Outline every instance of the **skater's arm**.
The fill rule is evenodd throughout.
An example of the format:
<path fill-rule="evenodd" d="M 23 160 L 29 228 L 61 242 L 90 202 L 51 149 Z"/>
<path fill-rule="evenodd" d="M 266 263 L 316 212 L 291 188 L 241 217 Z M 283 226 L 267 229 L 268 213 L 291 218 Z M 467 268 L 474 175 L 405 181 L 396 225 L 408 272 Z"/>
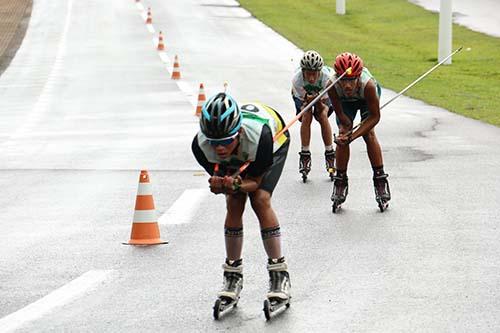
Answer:
<path fill-rule="evenodd" d="M 205 169 L 208 174 L 213 175 L 214 175 L 215 171 L 215 163 L 213 163 L 209 162 L 205 155 L 199 146 L 198 139 L 197 135 L 193 138 L 192 145 L 192 151 L 195 158 L 200 165 Z"/>
<path fill-rule="evenodd" d="M 377 94 L 376 87 L 373 81 L 369 81 L 365 88 L 364 94 L 368 107 L 369 115 L 366 119 L 361 125 L 358 130 L 353 133 L 351 137 L 351 141 L 356 139 L 365 135 L 373 129 L 380 119 L 380 113 L 379 98 Z"/>
<path fill-rule="evenodd" d="M 334 86 L 328 90 L 328 95 L 333 105 L 336 116 L 339 120 L 341 126 L 347 129 L 349 129 L 353 126 L 351 121 L 343 111 L 342 105 L 339 97 L 335 88 L 335 86 Z"/>

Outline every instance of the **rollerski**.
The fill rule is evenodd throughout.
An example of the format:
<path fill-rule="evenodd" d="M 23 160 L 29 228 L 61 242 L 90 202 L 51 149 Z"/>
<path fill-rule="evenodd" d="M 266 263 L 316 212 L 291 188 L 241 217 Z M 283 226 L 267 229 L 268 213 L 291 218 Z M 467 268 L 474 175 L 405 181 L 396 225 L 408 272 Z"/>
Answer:
<path fill-rule="evenodd" d="M 223 280 L 223 289 L 218 293 L 218 297 L 214 305 L 213 310 L 213 317 L 217 320 L 225 313 L 229 310 L 235 308 L 239 300 L 241 290 L 243 287 L 242 263 L 241 258 L 230 265 L 227 261 L 223 266 L 224 271 Z"/>
<path fill-rule="evenodd" d="M 291 299 L 290 292 L 291 285 L 286 263 L 284 262 L 284 258 L 276 260 L 270 259 L 267 267 L 270 276 L 269 287 L 269 291 L 267 294 L 267 298 L 264 302 L 264 306 L 263 310 L 267 320 L 270 320 L 272 314 L 277 313 L 279 310 L 289 308 Z"/>
<path fill-rule="evenodd" d="M 302 151 L 300 152 L 299 153 L 300 157 L 299 166 L 299 171 L 302 175 L 302 179 L 304 183 L 307 181 L 307 176 L 311 169 L 311 153 L 308 151 Z"/>
<path fill-rule="evenodd" d="M 329 174 L 331 181 L 334 181 L 335 171 L 336 171 L 335 166 L 335 150 L 331 149 L 333 150 L 327 151 L 325 151 L 325 159 L 326 169 Z"/>
<path fill-rule="evenodd" d="M 384 212 L 389 206 L 388 202 L 391 198 L 390 190 L 389 185 L 387 179 L 389 174 L 384 174 L 373 177 L 375 196 L 379 208 L 381 212 Z"/>
<path fill-rule="evenodd" d="M 341 175 L 337 175 L 333 177 L 334 181 L 334 183 L 333 192 L 331 197 L 332 203 L 332 212 L 335 213 L 340 209 L 343 202 L 345 202 L 348 192 L 348 178 L 346 175 L 340 176 Z"/>

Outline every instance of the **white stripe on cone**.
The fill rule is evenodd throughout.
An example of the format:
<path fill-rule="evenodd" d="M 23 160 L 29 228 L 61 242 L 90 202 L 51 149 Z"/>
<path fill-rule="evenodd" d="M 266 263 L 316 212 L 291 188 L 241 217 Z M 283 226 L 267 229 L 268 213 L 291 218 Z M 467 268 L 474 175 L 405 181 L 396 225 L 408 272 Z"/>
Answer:
<path fill-rule="evenodd" d="M 157 221 L 156 213 L 155 209 L 151 209 L 153 210 L 135 210 L 134 214 L 133 223 L 156 223 Z"/>
<path fill-rule="evenodd" d="M 151 183 L 139 183 L 138 189 L 137 191 L 137 195 L 151 195 L 153 194 L 152 190 L 152 186 Z"/>

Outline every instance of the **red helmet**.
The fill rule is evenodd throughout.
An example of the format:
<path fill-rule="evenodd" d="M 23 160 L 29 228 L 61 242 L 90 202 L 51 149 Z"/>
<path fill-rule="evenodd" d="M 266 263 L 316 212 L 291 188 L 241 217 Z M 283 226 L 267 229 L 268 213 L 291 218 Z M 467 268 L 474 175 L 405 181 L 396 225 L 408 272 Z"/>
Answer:
<path fill-rule="evenodd" d="M 334 67 L 337 75 L 341 75 L 351 66 L 351 73 L 346 73 L 345 77 L 358 77 L 361 75 L 363 67 L 363 62 L 361 58 L 353 53 L 345 52 L 338 55 L 335 60 Z"/>

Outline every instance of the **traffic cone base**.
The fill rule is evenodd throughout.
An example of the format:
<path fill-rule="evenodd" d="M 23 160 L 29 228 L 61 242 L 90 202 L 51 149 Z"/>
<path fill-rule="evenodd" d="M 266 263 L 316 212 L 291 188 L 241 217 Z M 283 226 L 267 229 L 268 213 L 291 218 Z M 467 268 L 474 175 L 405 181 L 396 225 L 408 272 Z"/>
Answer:
<path fill-rule="evenodd" d="M 132 234 L 134 238 L 131 238 L 128 243 L 123 243 L 129 245 L 149 245 L 166 244 L 169 242 L 164 241 L 159 238 L 160 233 L 158 225 L 155 221 L 154 223 L 133 223 L 131 235 Z"/>

